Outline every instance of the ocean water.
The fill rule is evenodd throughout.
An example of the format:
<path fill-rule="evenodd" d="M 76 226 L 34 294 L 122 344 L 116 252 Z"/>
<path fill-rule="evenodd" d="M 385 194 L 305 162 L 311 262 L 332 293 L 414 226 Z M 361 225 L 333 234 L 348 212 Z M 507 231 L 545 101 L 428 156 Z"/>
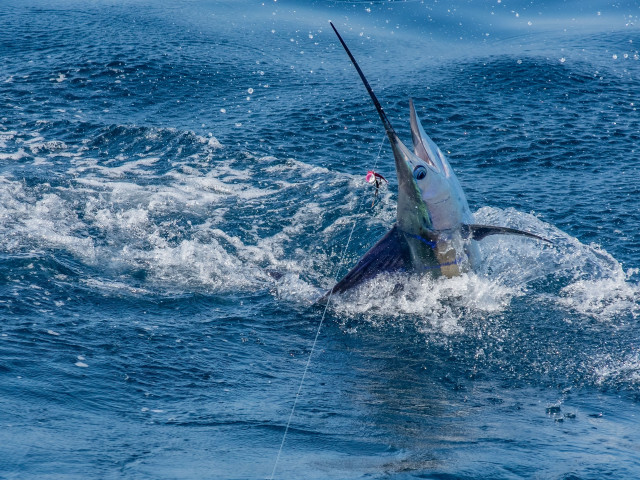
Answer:
<path fill-rule="evenodd" d="M 636 1 L 382 1 L 206 0 L 148 1 L 2 0 L 0 12 L 0 478 L 5 479 L 299 479 L 591 479 L 640 477 L 640 146 L 640 9 Z M 491 237 L 481 242 L 482 269 L 458 278 L 380 277 L 351 293 L 331 299 L 277 464 L 280 445 L 324 310 L 314 303 L 394 223 L 396 192 L 392 156 L 374 107 L 327 21 L 335 23 L 361 65 L 400 136 L 409 143 L 408 101 L 413 98 L 425 129 L 449 157 L 478 222 L 528 229 L 553 240 L 552 246 L 517 237 Z M 376 198 L 363 177 L 373 167 L 391 181 Z"/>

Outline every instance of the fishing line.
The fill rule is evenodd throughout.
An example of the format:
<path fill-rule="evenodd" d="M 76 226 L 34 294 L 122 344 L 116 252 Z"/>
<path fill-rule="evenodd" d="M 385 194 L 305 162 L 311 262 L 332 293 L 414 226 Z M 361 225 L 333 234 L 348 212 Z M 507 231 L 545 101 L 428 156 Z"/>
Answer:
<path fill-rule="evenodd" d="M 269 480 L 273 480 L 277 467 L 297 404 L 311 361 L 328 308 L 332 297 L 333 286 L 329 292 L 323 313 L 317 329 L 299 385 L 288 419 L 283 436 Z M 355 218 L 349 236 L 342 253 L 340 261 L 337 268 L 336 275 L 334 279 L 334 284 L 336 283 L 346 255 L 357 222 L 357 218 L 364 202 L 364 195 L 356 210 Z M 385 134 L 380 144 L 377 156 L 375 160 L 373 169 L 375 172 L 378 163 L 383 145 L 387 135 Z"/>

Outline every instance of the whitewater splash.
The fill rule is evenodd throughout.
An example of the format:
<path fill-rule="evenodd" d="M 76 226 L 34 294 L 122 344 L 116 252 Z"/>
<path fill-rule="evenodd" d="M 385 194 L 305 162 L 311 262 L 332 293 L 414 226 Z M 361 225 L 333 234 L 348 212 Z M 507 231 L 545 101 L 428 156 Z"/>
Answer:
<path fill-rule="evenodd" d="M 132 284 L 138 294 L 150 285 L 164 292 L 221 293 L 240 290 L 270 289 L 274 284 L 268 270 L 307 275 L 323 261 L 323 254 L 319 251 L 310 262 L 299 262 L 305 251 L 299 246 L 315 231 L 332 225 L 323 215 L 325 203 L 336 203 L 345 190 L 352 190 L 355 179 L 348 176 L 328 176 L 329 171 L 288 158 L 283 159 L 224 148 L 215 137 L 167 129 L 132 127 L 105 127 L 95 136 L 70 147 L 60 140 L 49 140 L 40 132 L 2 132 L 2 159 L 8 163 L 0 176 L 0 232 L 5 240 L 3 249 L 10 254 L 69 256 L 87 266 L 100 268 L 112 276 L 114 287 Z M 38 174 L 44 166 L 57 172 L 53 180 L 39 183 Z M 356 197 L 347 193 L 346 213 Z"/>
<path fill-rule="evenodd" d="M 483 262 L 479 271 L 452 278 L 436 278 L 402 275 L 382 276 L 361 287 L 352 295 L 337 296 L 333 299 L 336 311 L 349 317 L 364 316 L 375 323 L 390 318 L 396 319 L 406 315 L 426 317 L 432 326 L 443 331 L 460 331 L 460 321 L 464 316 L 494 314 L 506 311 L 514 297 L 528 296 L 537 301 L 559 305 L 568 311 L 575 312 L 603 321 L 610 321 L 621 315 L 636 316 L 640 311 L 640 287 L 629 280 L 633 271 L 625 272 L 621 264 L 599 246 L 584 244 L 535 216 L 510 209 L 484 207 L 474 213 L 478 223 L 497 224 L 537 232 L 553 241 L 553 246 L 539 245 L 524 239 L 507 236 L 497 236 L 485 239 L 480 245 Z"/>
<path fill-rule="evenodd" d="M 114 289 L 138 295 L 151 285 L 167 292 L 220 293 L 239 290 L 270 290 L 282 300 L 311 305 L 368 245 L 393 219 L 393 197 L 385 190 L 372 213 L 368 208 L 369 191 L 362 177 L 334 172 L 293 159 L 226 150 L 215 137 L 167 129 L 132 127 L 108 127 L 95 137 L 72 148 L 59 139 L 48 139 L 39 132 L 0 131 L 0 156 L 15 167 L 0 174 L 0 229 L 7 253 L 64 252 L 83 264 L 112 271 Z M 585 245 L 534 215 L 484 206 L 474 214 L 479 223 L 502 225 L 538 233 L 554 242 L 553 247 L 510 236 L 493 236 L 480 243 L 483 265 L 480 271 L 449 279 L 400 275 L 380 276 L 350 294 L 332 298 L 334 312 L 345 318 L 364 317 L 374 322 L 409 315 L 423 318 L 426 326 L 449 332 L 461 331 L 460 319 L 466 316 L 496 314 L 506 310 L 514 297 L 528 296 L 601 321 L 640 313 L 640 289 L 612 256 L 597 245 Z M 57 182 L 27 182 L 18 178 L 19 169 L 40 168 L 45 164 L 58 169 Z M 354 243 L 341 273 L 335 270 L 354 221 Z M 116 155 L 105 154 L 112 143 L 119 147 Z M 277 272 L 278 281 L 268 272 Z M 158 149 L 159 138 L 165 147 Z"/>

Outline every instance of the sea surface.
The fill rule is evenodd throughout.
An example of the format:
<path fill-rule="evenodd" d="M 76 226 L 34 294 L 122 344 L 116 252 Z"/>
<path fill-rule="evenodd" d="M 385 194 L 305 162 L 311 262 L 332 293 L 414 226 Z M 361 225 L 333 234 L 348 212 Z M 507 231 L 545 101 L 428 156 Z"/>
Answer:
<path fill-rule="evenodd" d="M 640 479 L 640 8 L 637 1 L 426 0 L 422 1 L 182 0 L 2 0 L 0 7 L 0 479 Z M 348 294 L 332 297 L 322 323 L 324 307 L 315 303 L 395 221 L 397 189 L 391 151 L 371 101 L 327 21 L 333 21 L 363 68 L 401 139 L 410 144 L 408 102 L 412 97 L 425 129 L 448 156 L 478 222 L 526 229 L 553 240 L 553 246 L 519 237 L 493 236 L 481 242 L 482 268 L 457 278 L 437 279 L 406 275 L 382 276 Z M 364 176 L 372 168 L 390 180 L 376 196 Z"/>

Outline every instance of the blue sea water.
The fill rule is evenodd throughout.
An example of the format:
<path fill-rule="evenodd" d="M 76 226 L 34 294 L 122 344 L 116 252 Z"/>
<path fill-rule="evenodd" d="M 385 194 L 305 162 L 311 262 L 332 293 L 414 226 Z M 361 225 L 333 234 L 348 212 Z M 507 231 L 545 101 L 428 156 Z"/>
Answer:
<path fill-rule="evenodd" d="M 204 0 L 148 1 L 2 0 L 0 14 L 0 479 L 252 479 L 273 478 L 338 479 L 587 479 L 640 477 L 640 159 L 640 44 L 637 1 L 384 1 Z M 323 312 L 314 302 L 394 223 L 396 192 L 392 156 L 370 99 L 330 28 L 329 19 L 340 29 L 402 138 L 409 143 L 408 100 L 413 98 L 425 129 L 449 156 L 478 222 L 523 228 L 553 239 L 553 247 L 516 237 L 491 237 L 481 242 L 482 269 L 458 278 L 380 277 L 351 294 L 333 298 L 318 338 L 277 465 L 278 451 Z M 363 176 L 373 167 L 390 180 L 376 201 Z"/>

